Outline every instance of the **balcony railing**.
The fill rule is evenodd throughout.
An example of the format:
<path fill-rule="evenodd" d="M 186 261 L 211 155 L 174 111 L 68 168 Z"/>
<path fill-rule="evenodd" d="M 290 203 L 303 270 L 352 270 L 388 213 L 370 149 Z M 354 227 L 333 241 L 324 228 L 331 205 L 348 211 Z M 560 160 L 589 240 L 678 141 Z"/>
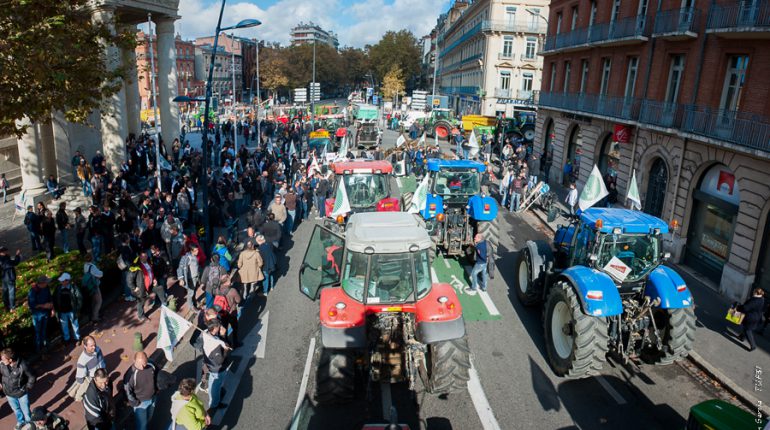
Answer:
<path fill-rule="evenodd" d="M 447 46 L 440 52 L 440 57 L 446 56 L 445 55 L 467 40 L 475 35 L 479 32 L 481 27 L 481 23 L 478 23 L 460 36 L 455 39 L 451 44 Z"/>
<path fill-rule="evenodd" d="M 651 100 L 642 100 L 641 105 L 639 119 L 640 122 L 667 128 L 677 128 L 681 125 L 684 111 L 681 105 L 677 104 Z"/>
<path fill-rule="evenodd" d="M 649 22 L 644 15 L 637 16 L 620 19 L 613 22 L 607 23 L 596 24 L 591 27 L 589 33 L 589 42 L 595 44 L 604 44 L 609 43 L 623 39 L 630 39 L 643 37 L 649 35 Z"/>
<path fill-rule="evenodd" d="M 445 94 L 453 94 L 474 95 L 478 95 L 479 90 L 479 86 L 461 86 L 459 87 L 442 87 L 441 92 Z"/>
<path fill-rule="evenodd" d="M 690 105 L 684 108 L 684 117 L 682 130 L 703 136 L 732 143 L 737 145 L 760 150 L 770 152 L 770 118 L 755 114 Z"/>
<path fill-rule="evenodd" d="M 533 33 L 544 34 L 546 31 L 546 27 L 545 23 L 538 21 L 526 21 L 526 22 L 498 20 L 484 20 L 482 23 L 481 30 L 484 31 L 517 32 L 524 33 Z"/>
<path fill-rule="evenodd" d="M 533 62 L 537 61 L 537 56 L 535 55 L 520 54 L 520 61 L 525 62 Z"/>
<path fill-rule="evenodd" d="M 512 98 L 513 90 L 509 88 L 508 89 L 500 88 L 495 88 L 494 91 L 494 96 L 497 98 Z"/>
<path fill-rule="evenodd" d="M 718 5 L 712 5 L 709 14 L 707 25 L 707 30 L 724 30 L 744 28 L 754 28 L 758 30 L 770 31 L 770 3 L 766 0 L 756 2 L 752 1 L 740 0 L 738 4 L 722 6 Z"/>
<path fill-rule="evenodd" d="M 692 7 L 662 11 L 656 14 L 653 32 L 654 35 L 677 34 L 681 34 L 689 32 L 693 33 L 697 32 L 699 21 L 699 10 Z"/>
<path fill-rule="evenodd" d="M 627 120 L 635 120 L 638 118 L 640 106 L 640 100 L 633 98 L 618 97 L 603 95 L 576 93 L 565 93 L 541 92 L 539 96 L 539 105 L 589 114 L 599 115 Z"/>
<path fill-rule="evenodd" d="M 545 52 L 569 48 L 576 47 L 582 45 L 587 45 L 588 41 L 588 28 L 581 28 L 569 32 L 547 37 L 543 51 Z"/>
<path fill-rule="evenodd" d="M 498 59 L 501 60 L 510 60 L 514 57 L 513 53 L 509 53 L 503 52 L 498 54 Z"/>

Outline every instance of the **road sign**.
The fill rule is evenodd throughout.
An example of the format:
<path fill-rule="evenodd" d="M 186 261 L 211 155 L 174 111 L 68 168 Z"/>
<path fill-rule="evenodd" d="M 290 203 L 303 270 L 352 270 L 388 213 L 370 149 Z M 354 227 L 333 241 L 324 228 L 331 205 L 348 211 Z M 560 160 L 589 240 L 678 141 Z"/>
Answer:
<path fill-rule="evenodd" d="M 320 83 L 315 82 L 311 82 L 310 87 L 310 99 L 313 101 L 319 101 L 320 99 Z"/>
<path fill-rule="evenodd" d="M 307 90 L 304 88 L 295 88 L 294 91 L 294 102 L 297 103 L 302 103 L 307 102 Z"/>
<path fill-rule="evenodd" d="M 427 91 L 423 91 L 415 90 L 412 94 L 412 101 L 411 105 L 412 109 L 417 110 L 424 110 L 426 105 Z"/>

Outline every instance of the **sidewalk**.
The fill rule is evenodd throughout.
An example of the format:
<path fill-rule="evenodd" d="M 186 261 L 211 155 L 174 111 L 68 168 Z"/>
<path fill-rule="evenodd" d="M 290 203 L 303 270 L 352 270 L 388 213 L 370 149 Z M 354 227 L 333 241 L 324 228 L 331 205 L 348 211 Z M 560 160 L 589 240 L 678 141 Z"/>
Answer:
<path fill-rule="evenodd" d="M 770 329 L 763 335 L 756 335 L 757 350 L 748 352 L 748 342 L 740 342 L 736 336 L 743 328 L 725 321 L 725 316 L 732 303 L 718 293 L 715 286 L 692 270 L 680 264 L 669 263 L 683 277 L 694 298 L 697 323 L 696 335 L 694 349 L 689 358 L 693 363 L 733 393 L 747 406 L 752 406 L 755 411 L 761 401 L 760 410 L 766 415 L 770 415 L 770 390 L 761 388 L 761 373 L 770 369 Z M 547 222 L 547 214 L 534 205 L 530 210 L 545 225 L 554 233 L 559 224 L 566 225 L 569 221 L 561 215 L 551 222 Z M 558 184 L 551 184 L 551 190 L 558 195 L 557 203 L 560 213 L 568 212 L 564 200 L 569 190 Z M 759 387 L 755 386 L 757 370 L 759 370 Z"/>

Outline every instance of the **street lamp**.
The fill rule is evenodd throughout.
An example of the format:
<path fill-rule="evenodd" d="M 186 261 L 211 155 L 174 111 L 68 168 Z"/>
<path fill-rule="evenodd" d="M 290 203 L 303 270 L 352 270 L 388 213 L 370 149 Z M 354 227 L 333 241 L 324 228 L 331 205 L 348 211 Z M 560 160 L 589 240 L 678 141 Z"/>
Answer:
<path fill-rule="evenodd" d="M 202 181 L 202 197 L 205 237 L 201 239 L 204 245 L 204 249 L 207 249 L 206 243 L 211 234 L 208 206 L 208 186 L 207 175 L 209 156 L 208 142 L 209 110 L 212 91 L 212 85 L 215 57 L 218 44 L 218 37 L 220 32 L 230 30 L 253 27 L 260 25 L 261 21 L 254 19 L 245 19 L 232 26 L 222 28 L 221 25 L 226 0 L 222 0 L 216 30 L 214 36 L 214 42 L 207 80 L 204 107 L 204 117 L 202 139 L 202 147 L 203 157 L 201 165 L 202 171 L 201 177 Z"/>

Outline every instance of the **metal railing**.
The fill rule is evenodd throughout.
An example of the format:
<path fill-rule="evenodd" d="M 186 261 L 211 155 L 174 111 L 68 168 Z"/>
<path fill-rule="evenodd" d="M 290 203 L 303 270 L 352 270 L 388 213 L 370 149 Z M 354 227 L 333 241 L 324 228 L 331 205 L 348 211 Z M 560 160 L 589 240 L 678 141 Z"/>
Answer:
<path fill-rule="evenodd" d="M 640 122 L 667 128 L 677 128 L 681 125 L 684 112 L 682 106 L 676 103 L 671 103 L 644 99 L 641 103 L 639 118 Z"/>
<path fill-rule="evenodd" d="M 590 28 L 589 37 L 589 42 L 598 44 L 611 42 L 615 40 L 629 38 L 645 36 L 649 34 L 649 22 L 644 14 L 636 16 L 620 19 L 613 22 L 596 24 Z"/>
<path fill-rule="evenodd" d="M 588 36 L 589 28 L 581 28 L 569 32 L 547 37 L 545 43 L 543 51 L 546 52 L 561 49 L 588 44 Z"/>
<path fill-rule="evenodd" d="M 657 13 L 655 18 L 653 34 L 681 33 L 690 32 L 696 32 L 698 27 L 699 17 L 700 11 L 692 7 L 688 8 L 684 8 L 662 11 Z"/>
<path fill-rule="evenodd" d="M 541 92 L 539 95 L 539 105 L 590 114 L 600 115 L 615 118 L 629 120 L 634 120 L 638 118 L 641 102 L 639 99 L 604 95 L 576 93 L 565 93 Z"/>
<path fill-rule="evenodd" d="M 513 93 L 513 90 L 509 88 L 505 89 L 501 88 L 495 88 L 494 91 L 494 97 L 499 98 L 511 98 Z"/>
<path fill-rule="evenodd" d="M 481 27 L 481 23 L 478 23 L 460 36 L 449 45 L 442 50 L 439 55 L 441 57 L 445 56 L 448 53 L 467 40 L 472 37 L 479 32 Z"/>
<path fill-rule="evenodd" d="M 537 61 L 537 56 L 533 54 L 532 56 L 525 54 L 520 54 L 520 61 L 525 62 L 532 62 Z"/>
<path fill-rule="evenodd" d="M 460 86 L 456 87 L 441 87 L 440 89 L 441 93 L 450 94 L 478 95 L 479 90 L 479 86 Z"/>
<path fill-rule="evenodd" d="M 730 5 L 713 5 L 710 10 L 707 23 L 707 29 L 722 29 L 746 27 L 764 27 L 770 31 L 770 4 L 767 0 L 755 1 L 740 0 L 738 4 Z"/>
<path fill-rule="evenodd" d="M 498 60 L 510 60 L 513 58 L 514 54 L 509 52 L 510 53 L 508 53 L 503 52 L 498 54 Z"/>
<path fill-rule="evenodd" d="M 492 20 L 484 20 L 482 23 L 481 30 L 484 31 L 518 32 L 525 33 L 531 33 L 544 34 L 547 29 L 545 23 L 538 21 L 530 21 L 522 22 L 518 21 Z"/>
<path fill-rule="evenodd" d="M 682 130 L 707 137 L 732 143 L 741 146 L 770 152 L 770 119 L 764 116 L 743 112 L 718 109 L 693 105 L 689 105 L 684 108 L 684 117 Z"/>

